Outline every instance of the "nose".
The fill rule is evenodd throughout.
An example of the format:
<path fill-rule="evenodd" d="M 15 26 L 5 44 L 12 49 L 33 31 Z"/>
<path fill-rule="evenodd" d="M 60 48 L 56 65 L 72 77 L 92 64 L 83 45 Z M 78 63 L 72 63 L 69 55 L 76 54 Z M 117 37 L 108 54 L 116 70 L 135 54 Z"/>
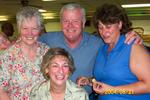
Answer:
<path fill-rule="evenodd" d="M 32 29 L 28 28 L 27 31 L 28 35 L 32 35 Z"/>
<path fill-rule="evenodd" d="M 110 30 L 105 27 L 104 27 L 101 29 L 101 33 L 105 33 L 103 34 L 110 32 L 108 31 Z"/>
<path fill-rule="evenodd" d="M 68 22 L 68 27 L 72 27 L 73 26 L 73 22 L 71 21 Z"/>
<path fill-rule="evenodd" d="M 61 73 L 65 72 L 64 71 L 63 67 L 59 67 L 59 72 Z"/>

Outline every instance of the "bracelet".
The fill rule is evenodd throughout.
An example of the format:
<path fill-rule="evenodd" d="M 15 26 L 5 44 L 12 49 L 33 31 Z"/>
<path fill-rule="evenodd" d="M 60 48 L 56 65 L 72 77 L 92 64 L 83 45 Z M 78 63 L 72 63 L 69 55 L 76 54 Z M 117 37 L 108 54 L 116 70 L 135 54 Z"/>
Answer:
<path fill-rule="evenodd" d="M 127 90 L 121 89 L 117 90 L 113 89 L 109 89 L 105 91 L 104 94 L 133 94 L 135 93 L 131 90 Z"/>

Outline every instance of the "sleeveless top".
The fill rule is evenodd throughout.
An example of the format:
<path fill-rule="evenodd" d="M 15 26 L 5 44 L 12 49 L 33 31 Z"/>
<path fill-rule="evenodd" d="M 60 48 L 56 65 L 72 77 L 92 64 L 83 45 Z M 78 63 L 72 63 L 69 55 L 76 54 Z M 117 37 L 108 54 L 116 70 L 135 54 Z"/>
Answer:
<path fill-rule="evenodd" d="M 104 45 L 102 49 L 99 49 L 99 51 L 98 56 L 97 56 L 95 65 L 94 70 L 94 76 L 98 82 L 99 81 L 113 86 L 118 86 L 122 85 L 131 84 L 135 82 L 139 81 L 135 75 L 131 72 L 130 65 L 130 55 L 132 46 L 132 42 L 130 45 L 126 44 L 124 44 L 125 36 L 126 35 L 121 35 L 116 45 L 112 50 L 110 53 L 107 53 L 108 48 L 108 44 Z M 134 95 L 116 94 L 111 94 L 107 95 L 99 95 L 99 100 L 142 100 L 150 100 L 150 94 Z"/>

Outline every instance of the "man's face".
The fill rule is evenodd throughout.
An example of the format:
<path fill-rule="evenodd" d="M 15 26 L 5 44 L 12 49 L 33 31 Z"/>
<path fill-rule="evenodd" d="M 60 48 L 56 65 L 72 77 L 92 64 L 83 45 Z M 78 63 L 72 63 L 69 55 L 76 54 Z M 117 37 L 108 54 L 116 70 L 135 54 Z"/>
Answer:
<path fill-rule="evenodd" d="M 79 39 L 82 35 L 82 34 L 84 27 L 85 22 L 83 22 L 83 16 L 80 9 L 76 9 L 72 10 L 64 10 L 64 12 L 63 12 L 61 20 L 62 30 L 64 33 L 64 35 L 67 41 L 69 41 L 74 42 L 79 40 Z"/>

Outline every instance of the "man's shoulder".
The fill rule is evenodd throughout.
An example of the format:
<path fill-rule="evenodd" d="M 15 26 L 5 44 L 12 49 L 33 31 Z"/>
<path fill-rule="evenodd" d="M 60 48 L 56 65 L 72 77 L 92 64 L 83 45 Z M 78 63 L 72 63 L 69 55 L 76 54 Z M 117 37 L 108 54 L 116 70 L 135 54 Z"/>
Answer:
<path fill-rule="evenodd" d="M 57 36 L 62 34 L 62 32 L 61 31 L 57 31 L 55 32 L 48 32 L 42 35 L 41 37 L 53 36 Z"/>
<path fill-rule="evenodd" d="M 96 36 L 87 32 L 84 32 L 85 37 L 89 39 L 88 40 L 92 41 L 93 42 L 102 42 L 102 39 L 98 36 Z"/>
<path fill-rule="evenodd" d="M 47 41 L 52 41 L 58 39 L 60 39 L 63 35 L 64 34 L 60 31 L 61 32 L 48 32 L 46 33 L 41 35 L 38 40 L 45 43 Z"/>

